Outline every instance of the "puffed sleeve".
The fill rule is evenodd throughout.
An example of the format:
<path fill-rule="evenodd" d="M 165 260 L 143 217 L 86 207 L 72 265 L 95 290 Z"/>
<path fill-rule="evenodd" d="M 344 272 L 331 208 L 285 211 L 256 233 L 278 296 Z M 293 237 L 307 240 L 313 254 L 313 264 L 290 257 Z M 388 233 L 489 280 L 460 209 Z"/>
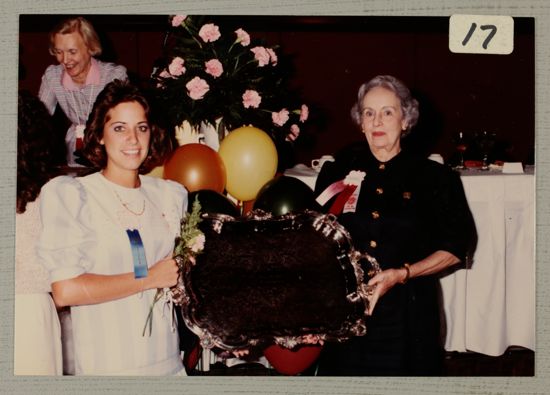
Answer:
<path fill-rule="evenodd" d="M 86 193 L 81 183 L 69 176 L 61 176 L 53 179 L 42 188 L 41 195 L 40 212 L 43 224 L 43 228 L 37 243 L 37 250 L 39 258 L 50 274 L 50 282 L 54 282 L 72 278 L 89 271 L 93 263 L 89 255 L 89 251 L 93 250 L 95 242 L 95 233 L 91 227 L 89 208 L 86 204 Z"/>
<path fill-rule="evenodd" d="M 181 219 L 183 215 L 186 211 L 188 207 L 188 193 L 186 189 L 180 184 L 174 181 L 170 180 L 165 180 L 167 189 L 170 192 L 165 195 L 172 201 L 168 203 L 172 211 L 170 216 L 177 219 L 177 228 L 179 232 L 179 224 Z"/>
<path fill-rule="evenodd" d="M 437 183 L 433 189 L 433 199 L 431 203 L 431 207 L 433 211 L 433 226 L 431 226 L 432 242 L 432 247 L 436 250 L 444 250 L 450 252 L 463 261 L 474 252 L 477 241 L 477 236 L 474 219 L 470 210 L 468 204 L 459 174 L 451 170 L 441 166 L 442 170 L 433 175 L 432 179 Z"/>

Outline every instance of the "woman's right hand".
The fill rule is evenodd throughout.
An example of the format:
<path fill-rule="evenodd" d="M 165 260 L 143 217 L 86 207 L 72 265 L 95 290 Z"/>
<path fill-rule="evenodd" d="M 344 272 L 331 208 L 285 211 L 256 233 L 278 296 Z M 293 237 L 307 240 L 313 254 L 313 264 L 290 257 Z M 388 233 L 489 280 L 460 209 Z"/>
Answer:
<path fill-rule="evenodd" d="M 148 275 L 145 279 L 146 284 L 145 288 L 149 289 L 154 288 L 168 288 L 176 285 L 178 278 L 179 273 L 178 268 L 176 261 L 172 258 L 166 258 L 160 261 L 159 261 L 149 269 Z"/>

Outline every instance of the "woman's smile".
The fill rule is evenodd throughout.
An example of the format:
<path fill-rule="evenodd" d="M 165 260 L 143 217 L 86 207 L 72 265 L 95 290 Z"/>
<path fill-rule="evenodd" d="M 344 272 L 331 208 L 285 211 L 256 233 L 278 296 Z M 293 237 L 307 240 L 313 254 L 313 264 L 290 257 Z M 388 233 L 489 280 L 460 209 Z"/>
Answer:
<path fill-rule="evenodd" d="M 107 154 L 107 165 L 105 170 L 109 174 L 125 172 L 136 173 L 147 156 L 149 147 L 150 137 L 150 127 L 143 107 L 137 102 L 123 102 L 111 109 L 108 114 L 108 118 L 105 124 L 103 136 L 101 142 L 105 147 Z"/>
<path fill-rule="evenodd" d="M 139 154 L 141 150 L 139 149 L 128 149 L 126 150 L 122 150 L 122 153 L 126 155 L 132 156 L 139 155 Z"/>
<path fill-rule="evenodd" d="M 62 34 L 59 33 L 55 35 L 54 43 L 55 49 L 54 49 L 56 58 L 60 64 L 62 64 L 65 70 L 75 83 L 82 84 L 86 81 L 86 78 L 91 66 L 91 55 L 81 35 L 77 32 Z"/>

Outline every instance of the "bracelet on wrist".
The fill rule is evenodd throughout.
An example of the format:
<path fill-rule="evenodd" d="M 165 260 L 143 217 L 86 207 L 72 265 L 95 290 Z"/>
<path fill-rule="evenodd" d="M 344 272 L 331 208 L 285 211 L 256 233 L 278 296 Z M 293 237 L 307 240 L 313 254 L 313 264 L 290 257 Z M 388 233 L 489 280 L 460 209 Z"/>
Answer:
<path fill-rule="evenodd" d="M 405 278 L 401 281 L 401 284 L 403 284 L 407 283 L 410 277 L 410 264 L 406 263 L 404 263 L 402 267 L 403 268 L 406 270 L 406 274 Z"/>

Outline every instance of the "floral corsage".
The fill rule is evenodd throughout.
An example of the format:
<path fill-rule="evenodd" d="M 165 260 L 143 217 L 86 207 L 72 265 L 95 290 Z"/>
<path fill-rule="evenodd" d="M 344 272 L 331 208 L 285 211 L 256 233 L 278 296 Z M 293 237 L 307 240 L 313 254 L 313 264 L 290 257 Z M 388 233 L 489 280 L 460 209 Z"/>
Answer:
<path fill-rule="evenodd" d="M 203 252 L 205 241 L 205 234 L 198 228 L 198 224 L 202 221 L 201 216 L 201 206 L 197 196 L 192 205 L 192 209 L 190 213 L 186 213 L 182 218 L 180 225 L 180 234 L 176 239 L 173 254 L 175 260 L 178 265 L 179 271 L 178 283 L 173 288 L 159 288 L 156 293 L 150 308 L 142 334 L 144 336 L 148 327 L 150 336 L 152 332 L 153 313 L 155 304 L 160 301 L 164 302 L 164 307 L 169 307 L 172 325 L 172 330 L 176 329 L 174 318 L 174 304 L 179 305 L 182 301 L 182 273 L 185 266 L 189 264 L 194 265 L 196 262 L 196 256 Z"/>

